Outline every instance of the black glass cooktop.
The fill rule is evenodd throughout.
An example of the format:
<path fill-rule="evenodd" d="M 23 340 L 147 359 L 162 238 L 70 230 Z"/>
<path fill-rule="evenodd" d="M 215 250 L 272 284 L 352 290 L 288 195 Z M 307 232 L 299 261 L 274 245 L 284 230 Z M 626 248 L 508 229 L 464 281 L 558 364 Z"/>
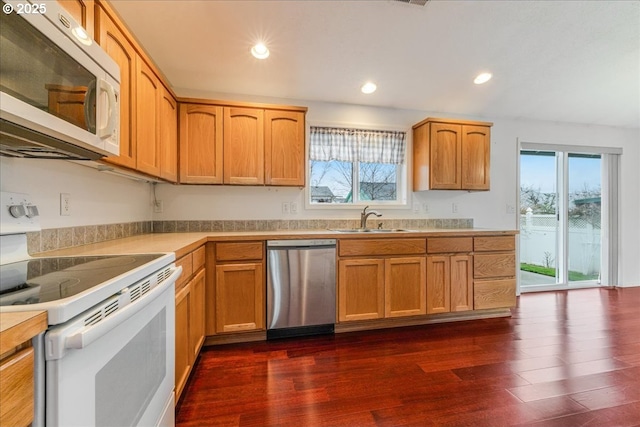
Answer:
<path fill-rule="evenodd" d="M 0 305 L 19 305 L 49 302 L 69 297 L 83 292 L 162 256 L 162 254 L 139 254 L 134 255 L 98 256 L 46 258 L 35 258 L 0 266 Z"/>

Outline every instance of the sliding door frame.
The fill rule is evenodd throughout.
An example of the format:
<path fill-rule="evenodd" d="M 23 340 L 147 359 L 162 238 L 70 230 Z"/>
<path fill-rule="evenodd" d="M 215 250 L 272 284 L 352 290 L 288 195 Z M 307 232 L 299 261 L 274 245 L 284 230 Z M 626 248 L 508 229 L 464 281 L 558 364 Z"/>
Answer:
<path fill-rule="evenodd" d="M 621 266 L 619 257 L 620 249 L 620 203 L 619 192 L 620 178 L 619 159 L 622 152 L 622 148 L 540 143 L 518 140 L 517 165 L 517 210 L 519 216 L 521 212 L 520 197 L 521 189 L 521 152 L 529 150 L 545 151 L 557 153 L 556 160 L 558 198 L 557 203 L 557 219 L 560 226 L 558 231 L 556 249 L 563 249 L 556 255 L 557 263 L 557 283 L 546 286 L 528 287 L 525 292 L 565 289 L 577 289 L 583 287 L 604 286 L 613 287 L 618 286 Z M 568 241 L 568 159 L 570 153 L 601 154 L 601 201 L 602 205 L 601 214 L 601 222 L 606 226 L 602 229 L 601 238 L 601 251 L 600 284 L 586 282 L 580 285 L 570 283 L 568 277 L 568 259 L 569 253 L 566 249 Z M 518 272 L 520 263 L 520 239 L 518 239 L 517 251 L 518 263 Z M 517 282 L 517 294 L 521 293 L 520 273 Z M 520 220 L 518 215 L 517 225 L 519 232 L 521 227 Z"/>

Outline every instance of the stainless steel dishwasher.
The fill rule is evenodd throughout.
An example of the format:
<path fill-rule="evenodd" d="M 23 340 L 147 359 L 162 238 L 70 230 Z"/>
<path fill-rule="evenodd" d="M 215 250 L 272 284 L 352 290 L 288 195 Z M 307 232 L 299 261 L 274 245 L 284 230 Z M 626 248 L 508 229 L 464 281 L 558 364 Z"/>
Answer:
<path fill-rule="evenodd" d="M 335 268 L 336 252 L 336 239 L 312 239 L 310 240 L 277 240 L 267 241 L 267 339 L 327 333 L 333 333 L 336 316 L 336 272 Z"/>

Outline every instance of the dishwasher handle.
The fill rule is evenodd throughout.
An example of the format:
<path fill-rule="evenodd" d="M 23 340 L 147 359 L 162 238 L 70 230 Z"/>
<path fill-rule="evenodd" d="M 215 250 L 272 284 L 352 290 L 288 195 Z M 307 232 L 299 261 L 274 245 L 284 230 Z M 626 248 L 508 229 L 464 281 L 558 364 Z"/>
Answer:
<path fill-rule="evenodd" d="M 320 249 L 324 247 L 336 247 L 336 239 L 306 239 L 300 240 L 292 239 L 290 240 L 273 240 L 267 241 L 267 248 L 281 249 L 286 248 L 291 248 L 302 249 L 300 248 Z"/>

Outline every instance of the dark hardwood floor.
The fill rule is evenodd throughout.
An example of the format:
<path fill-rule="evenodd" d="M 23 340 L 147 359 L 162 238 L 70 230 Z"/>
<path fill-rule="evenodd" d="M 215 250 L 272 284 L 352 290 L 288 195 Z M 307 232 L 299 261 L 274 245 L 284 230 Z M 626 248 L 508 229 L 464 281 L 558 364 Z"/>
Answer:
<path fill-rule="evenodd" d="M 176 415 L 176 426 L 564 426 L 640 426 L 640 287 L 620 289 L 591 289 L 521 295 L 511 318 L 494 319 L 246 344 L 210 347 L 203 350 Z"/>

